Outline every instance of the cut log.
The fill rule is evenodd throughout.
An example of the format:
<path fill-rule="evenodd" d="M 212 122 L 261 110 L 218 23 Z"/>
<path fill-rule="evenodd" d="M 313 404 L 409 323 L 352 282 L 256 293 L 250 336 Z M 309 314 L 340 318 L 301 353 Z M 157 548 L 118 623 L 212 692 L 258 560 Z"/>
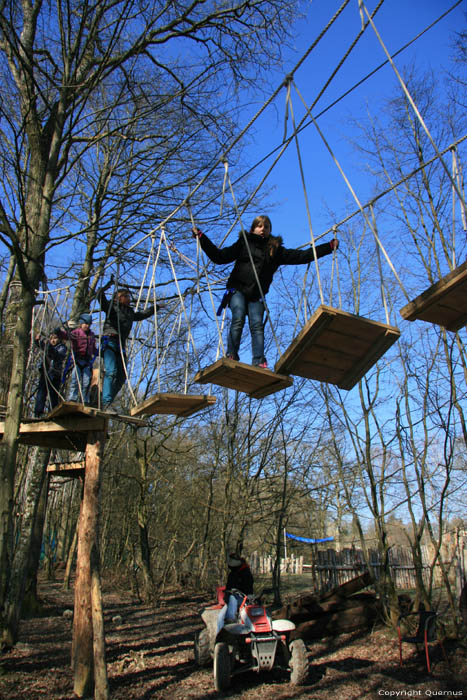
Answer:
<path fill-rule="evenodd" d="M 334 588 L 320 596 L 320 601 L 329 600 L 333 598 L 338 598 L 347 597 L 362 590 L 372 583 L 373 579 L 370 573 L 367 571 L 362 574 Z"/>
<path fill-rule="evenodd" d="M 319 639 L 370 627 L 375 623 L 378 618 L 380 605 L 375 598 L 372 603 L 369 602 L 345 609 L 337 610 L 324 615 L 318 618 L 300 623 L 291 634 L 291 639 L 299 638 L 308 639 Z"/>

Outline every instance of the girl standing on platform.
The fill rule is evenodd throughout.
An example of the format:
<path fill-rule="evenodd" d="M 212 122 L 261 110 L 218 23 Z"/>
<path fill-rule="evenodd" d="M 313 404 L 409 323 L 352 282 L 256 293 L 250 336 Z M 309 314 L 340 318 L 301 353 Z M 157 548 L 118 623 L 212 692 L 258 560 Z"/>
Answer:
<path fill-rule="evenodd" d="M 302 250 L 284 248 L 282 236 L 271 236 L 272 226 L 269 217 L 261 214 L 254 219 L 249 232 L 245 234 L 241 233 L 238 239 L 233 245 L 220 249 L 198 228 L 193 227 L 193 236 L 198 238 L 202 249 L 214 264 L 235 263 L 227 282 L 227 289 L 217 314 L 221 314 L 222 308 L 229 305 L 232 315 L 227 344 L 227 357 L 239 361 L 239 348 L 245 320 L 248 314 L 252 345 L 252 365 L 267 368 L 267 362 L 264 356 L 264 299 L 270 287 L 274 274 L 281 265 L 307 264 L 315 259 L 313 248 Z M 338 239 L 333 240 L 315 247 L 317 258 L 330 254 L 338 248 Z"/>

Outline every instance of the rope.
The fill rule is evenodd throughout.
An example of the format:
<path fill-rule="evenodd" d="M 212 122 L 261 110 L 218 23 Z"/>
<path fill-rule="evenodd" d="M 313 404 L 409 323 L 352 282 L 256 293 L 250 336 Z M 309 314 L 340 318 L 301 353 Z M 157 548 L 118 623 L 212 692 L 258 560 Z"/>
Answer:
<path fill-rule="evenodd" d="M 197 355 L 196 345 L 191 331 L 191 327 L 185 306 L 183 296 L 180 289 L 172 258 L 170 251 L 170 246 L 168 245 L 164 228 L 161 232 L 161 235 L 164 239 L 165 244 L 171 269 L 173 274 L 173 278 L 176 286 L 180 301 L 181 306 L 187 325 L 188 337 L 191 341 L 194 353 Z"/>
<path fill-rule="evenodd" d="M 407 300 L 410 300 L 409 296 L 404 287 L 383 245 L 378 236 L 377 232 L 373 228 L 371 223 L 361 203 L 344 171 L 332 150 L 324 135 L 315 120 L 308 107 L 297 89 L 297 91 L 318 133 L 340 172 L 345 182 L 356 202 L 359 209 L 367 224 L 372 231 L 377 240 L 386 259 Z"/>
<path fill-rule="evenodd" d="M 337 249 L 334 249 L 332 256 L 331 276 L 330 289 L 330 304 L 332 307 L 332 298 L 334 277 L 336 277 L 337 282 L 338 294 L 338 308 L 342 309 L 342 301 L 340 285 L 339 267 L 338 260 Z M 338 231 L 337 226 L 333 226 L 333 238 L 338 239 Z"/>
<path fill-rule="evenodd" d="M 397 69 L 394 62 L 387 49 L 375 25 L 364 4 L 363 0 L 359 0 L 366 14 L 386 56 L 391 65 L 395 74 L 399 81 L 404 93 L 412 107 L 412 108 L 429 139 L 433 148 L 435 151 L 448 177 L 456 191 L 459 198 L 463 203 L 464 208 L 465 206 L 465 202 L 463 196 L 463 194 L 458 187 L 457 184 L 437 147 L 425 122 L 403 79 Z"/>
<path fill-rule="evenodd" d="M 196 192 L 214 171 L 218 164 L 234 147 L 254 122 L 275 98 L 282 87 L 283 82 L 242 130 L 231 144 L 223 150 L 223 155 L 217 158 L 214 164 L 196 186 L 190 192 L 185 200 L 175 207 L 163 221 L 124 252 L 130 252 L 136 248 L 150 236 L 159 230 L 161 225 L 170 221 Z M 462 3 L 462 0 L 456 0 L 453 5 L 446 10 L 436 19 L 409 41 L 392 54 L 391 58 L 396 57 L 442 20 Z M 371 77 L 390 61 L 386 60 L 379 65 L 316 115 L 315 119 L 319 118 Z M 290 73 L 296 72 L 345 8 L 350 0 L 346 0 L 340 7 L 317 38 L 308 49 Z M 236 184 L 277 151 L 281 146 L 274 149 L 241 175 L 233 184 Z M 342 60 L 314 102 L 315 104 L 342 63 Z M 299 126 L 299 130 L 306 128 L 312 123 L 308 122 Z M 382 0 L 372 14 L 373 17 L 382 4 Z M 70 285 L 60 288 L 53 289 L 56 291 L 68 289 Z M 105 271 L 113 262 L 109 262 L 104 268 Z M 116 260 L 119 256 L 115 255 L 111 260 Z M 345 56 L 351 51 L 350 47 Z M 43 293 L 40 289 L 36 293 Z M 320 236 L 315 239 L 320 240 Z M 362 33 L 361 29 L 358 36 Z"/>
<path fill-rule="evenodd" d="M 382 269 L 380 249 L 379 243 L 379 239 L 375 235 L 375 243 L 377 259 L 380 282 L 380 287 L 382 302 L 385 310 L 386 322 L 389 326 L 390 322 L 389 311 L 388 309 L 386 296 L 384 286 L 384 278 Z M 374 212 L 374 208 L 371 204 L 370 209 L 370 213 L 372 221 L 372 231 L 376 232 L 377 230 L 376 220 Z"/>
<path fill-rule="evenodd" d="M 362 205 L 363 209 L 366 209 L 379 200 L 392 192 L 397 190 L 400 186 L 406 182 L 412 177 L 432 163 L 439 159 L 437 155 L 426 161 L 403 177 L 395 183 L 393 183 L 386 173 L 386 175 L 391 183 L 390 187 L 376 194 L 366 203 Z M 359 207 L 337 223 L 337 227 L 341 227 L 357 215 L 361 213 L 361 209 Z M 467 139 L 467 135 L 464 135 L 444 149 L 440 154 L 444 155 L 452 149 Z M 315 240 L 319 240 L 333 231 L 334 225 L 317 236 Z"/>
<path fill-rule="evenodd" d="M 321 303 L 324 303 L 324 299 L 318 262 L 316 254 L 316 249 L 311 218 L 311 214 L 310 209 L 306 184 L 298 136 L 296 132 L 296 128 L 292 101 L 290 98 L 290 91 L 289 94 L 289 106 L 294 132 L 294 139 L 296 147 L 300 174 L 304 196 L 311 243 L 315 260 L 315 267 Z M 305 280 L 309 270 L 309 266 L 308 264 L 305 274 Z M 306 310 L 305 313 L 305 321 L 306 317 Z"/>

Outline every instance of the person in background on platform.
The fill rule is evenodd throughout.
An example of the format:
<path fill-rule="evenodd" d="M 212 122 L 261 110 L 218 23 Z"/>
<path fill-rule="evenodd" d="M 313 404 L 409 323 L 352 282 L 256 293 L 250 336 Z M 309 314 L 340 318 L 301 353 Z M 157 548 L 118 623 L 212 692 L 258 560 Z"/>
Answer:
<path fill-rule="evenodd" d="M 56 329 L 50 333 L 48 340 L 43 340 L 39 334 L 35 336 L 35 344 L 41 349 L 42 353 L 41 361 L 39 367 L 39 382 L 36 394 L 34 412 L 34 417 L 40 417 L 45 411 L 46 400 L 49 400 L 50 411 L 58 405 L 60 398 L 60 388 L 62 377 L 63 364 L 67 354 L 67 348 L 60 338 L 60 329 Z"/>
<path fill-rule="evenodd" d="M 71 342 L 71 361 L 72 377 L 70 389 L 70 400 L 83 403 L 89 405 L 90 388 L 92 375 L 92 370 L 93 364 L 98 352 L 96 337 L 91 329 L 92 317 L 91 313 L 82 313 L 79 318 L 78 326 L 72 330 L 67 329 L 60 329 L 60 338 L 69 338 Z"/>
<path fill-rule="evenodd" d="M 201 247 L 213 263 L 223 265 L 231 262 L 235 263 L 227 282 L 227 289 L 218 311 L 219 315 L 225 306 L 229 305 L 232 315 L 227 341 L 227 357 L 234 360 L 239 360 L 239 351 L 242 333 L 246 317 L 248 315 L 252 347 L 252 364 L 267 369 L 267 363 L 264 353 L 264 323 L 263 319 L 265 308 L 263 300 L 268 291 L 276 271 L 282 265 L 307 264 L 315 259 L 313 247 L 301 250 L 284 248 L 282 236 L 271 236 L 272 226 L 269 216 L 261 215 L 254 219 L 248 233 L 241 233 L 237 241 L 229 246 L 220 249 L 197 227 L 192 228 L 193 236 L 198 238 Z M 328 242 L 315 246 L 317 259 L 329 254 L 338 249 L 338 240 L 334 238 Z"/>
<path fill-rule="evenodd" d="M 119 288 L 111 302 L 107 299 L 103 289 L 99 290 L 97 297 L 106 316 L 104 324 L 101 351 L 104 367 L 104 376 L 102 394 L 102 408 L 106 408 L 111 404 L 126 381 L 126 343 L 134 322 L 146 319 L 154 315 L 156 307 L 152 306 L 142 311 L 135 311 L 131 305 L 131 294 L 127 288 Z M 157 309 L 163 308 L 164 304 L 157 304 Z"/>

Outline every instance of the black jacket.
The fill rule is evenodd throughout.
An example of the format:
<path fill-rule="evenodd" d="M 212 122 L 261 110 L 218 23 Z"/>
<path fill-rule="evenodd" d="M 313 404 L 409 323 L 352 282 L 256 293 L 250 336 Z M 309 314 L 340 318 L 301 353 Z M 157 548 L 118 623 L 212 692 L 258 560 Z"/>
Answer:
<path fill-rule="evenodd" d="M 40 339 L 35 341 L 36 345 L 44 352 L 38 369 L 42 372 L 46 372 L 51 379 L 61 377 L 62 367 L 68 351 L 66 345 L 61 342 L 57 343 L 55 346 L 44 340 Z"/>
<path fill-rule="evenodd" d="M 114 336 L 119 336 L 122 347 L 124 347 L 129 335 L 134 321 L 142 320 L 154 315 L 155 310 L 154 305 L 143 311 L 136 311 L 130 306 L 119 305 L 117 299 L 111 304 L 107 299 L 103 291 L 101 289 L 98 293 L 98 297 L 101 307 L 106 314 L 103 330 L 103 335 Z"/>
<path fill-rule="evenodd" d="M 230 591 L 235 588 L 246 594 L 253 594 L 253 576 L 247 563 L 243 560 L 241 565 L 230 570 L 226 585 L 226 590 Z M 228 600 L 228 593 L 225 599 Z"/>
<path fill-rule="evenodd" d="M 314 260 L 313 247 L 301 250 L 295 249 L 288 249 L 283 246 L 282 237 L 270 236 L 266 238 L 252 233 L 247 233 L 246 237 L 263 294 L 267 295 L 274 274 L 280 265 L 287 265 L 306 264 Z M 233 245 L 219 249 L 204 233 L 200 238 L 200 245 L 212 262 L 219 264 L 235 263 L 227 283 L 227 289 L 235 289 L 243 293 L 248 301 L 258 301 L 261 297 L 243 233 Z M 316 257 L 320 258 L 333 252 L 329 242 L 316 246 Z"/>

